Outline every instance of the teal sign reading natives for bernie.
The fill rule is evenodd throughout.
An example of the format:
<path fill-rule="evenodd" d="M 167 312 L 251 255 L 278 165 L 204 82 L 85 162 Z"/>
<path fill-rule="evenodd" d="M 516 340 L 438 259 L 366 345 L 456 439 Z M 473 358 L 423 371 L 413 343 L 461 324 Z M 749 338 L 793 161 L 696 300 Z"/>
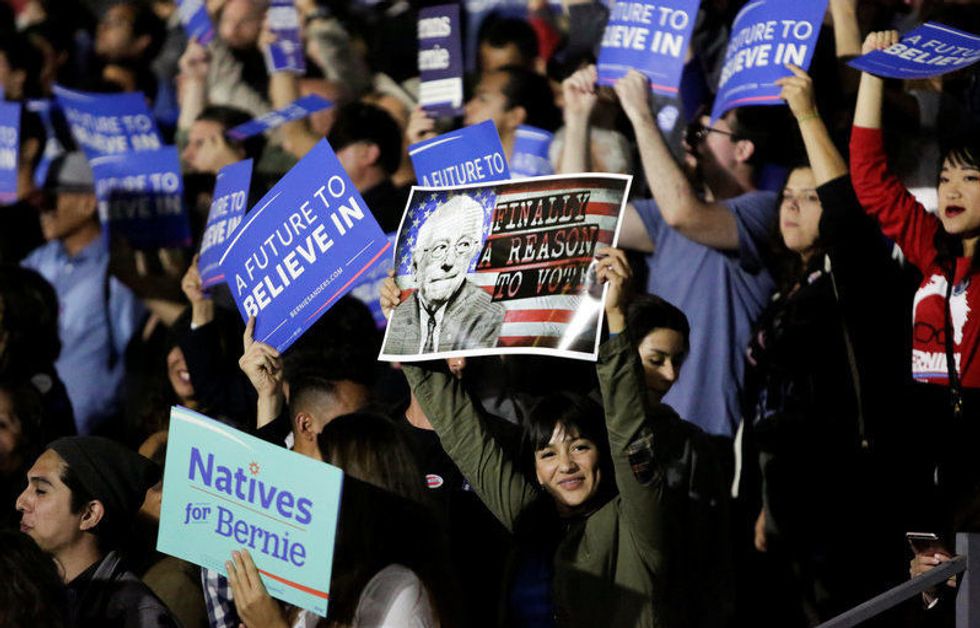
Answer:
<path fill-rule="evenodd" d="M 171 412 L 157 550 L 226 575 L 224 566 L 235 550 L 248 549 L 269 593 L 274 597 L 326 617 L 343 474 L 340 469 L 266 442 L 187 409 L 175 406 Z"/>

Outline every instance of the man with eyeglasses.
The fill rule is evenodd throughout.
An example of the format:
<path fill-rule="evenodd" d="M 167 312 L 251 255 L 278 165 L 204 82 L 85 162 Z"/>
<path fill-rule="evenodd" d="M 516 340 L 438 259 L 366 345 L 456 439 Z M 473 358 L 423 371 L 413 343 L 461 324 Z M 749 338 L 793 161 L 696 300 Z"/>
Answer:
<path fill-rule="evenodd" d="M 479 253 L 483 234 L 484 208 L 468 196 L 459 195 L 452 198 L 438 207 L 419 229 L 415 246 L 412 252 L 412 267 L 416 291 L 394 310 L 385 347 L 386 353 L 411 354 L 494 347 L 505 315 L 503 305 L 491 302 L 490 295 L 467 279 L 470 263 Z"/>
<path fill-rule="evenodd" d="M 739 396 L 744 370 L 744 354 L 754 321 L 766 304 L 774 284 L 760 261 L 778 212 L 774 193 L 756 191 L 756 181 L 767 147 L 764 136 L 776 137 L 777 107 L 749 108 L 733 111 L 712 122 L 705 115 L 688 129 L 684 167 L 676 162 L 661 134 L 650 106 L 650 81 L 635 70 L 618 81 L 614 89 L 635 131 L 637 144 L 652 199 L 628 203 L 618 243 L 623 247 L 647 254 L 648 290 L 682 309 L 691 322 L 690 351 L 684 370 L 689 374 L 674 385 L 664 400 L 682 416 L 718 438 L 719 452 L 730 476 L 735 473 L 731 444 L 741 417 Z M 586 143 L 589 116 L 596 100 L 596 71 L 594 65 L 579 71 L 564 82 L 566 139 L 562 172 L 588 171 Z M 745 124 L 751 117 L 765 120 L 768 129 Z"/>

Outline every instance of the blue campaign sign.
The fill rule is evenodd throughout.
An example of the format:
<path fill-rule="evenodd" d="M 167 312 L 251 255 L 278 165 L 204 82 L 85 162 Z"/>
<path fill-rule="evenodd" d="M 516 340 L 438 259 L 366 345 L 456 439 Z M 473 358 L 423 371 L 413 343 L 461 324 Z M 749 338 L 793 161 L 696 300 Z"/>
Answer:
<path fill-rule="evenodd" d="M 53 100 L 48 99 L 32 99 L 25 102 L 26 109 L 36 114 L 40 117 L 46 133 L 46 141 L 43 154 L 34 174 L 34 184 L 39 187 L 43 186 L 51 162 L 57 157 L 65 152 L 64 147 L 59 140 L 55 131 L 54 124 L 52 119 L 54 106 Z"/>
<path fill-rule="evenodd" d="M 495 124 L 490 120 L 473 125 L 414 144 L 409 147 L 409 153 L 418 182 L 423 186 L 444 187 L 509 179 L 511 175 Z"/>
<path fill-rule="evenodd" d="M 299 29 L 299 16 L 294 4 L 294 0 L 272 0 L 266 14 L 271 34 L 275 36 L 275 41 L 265 48 L 265 59 L 268 72 L 287 71 L 300 74 L 306 71 L 304 51 Z"/>
<path fill-rule="evenodd" d="M 641 72 L 649 78 L 653 92 L 672 96 L 678 93 L 685 56 L 697 15 L 700 0 L 639 0 L 616 2 L 611 9 L 610 17 L 603 35 L 602 43 L 597 63 L 598 85 L 612 85 L 632 68 Z"/>
<path fill-rule="evenodd" d="M 120 233 L 135 249 L 150 249 L 188 246 L 191 240 L 189 221 L 183 203 L 183 188 L 178 153 L 176 147 L 168 146 L 158 150 L 98 157 L 90 161 L 94 176 L 100 215 L 103 222 L 109 225 L 111 230 Z"/>
<path fill-rule="evenodd" d="M 462 111 L 463 99 L 463 63 L 459 11 L 457 3 L 424 8 L 419 11 L 418 26 L 418 35 L 419 47 L 418 64 L 420 74 L 419 103 L 423 108 L 437 115 L 457 115 Z"/>
<path fill-rule="evenodd" d="M 225 564 L 236 550 L 249 550 L 269 595 L 326 617 L 343 478 L 343 472 L 338 468 L 266 442 L 187 409 L 175 406 L 171 411 L 164 476 L 157 550 L 226 575 Z"/>
<path fill-rule="evenodd" d="M 199 44 L 206 45 L 214 38 L 214 28 L 207 11 L 205 0 L 178 0 L 178 9 L 180 21 L 189 39 L 196 39 Z"/>
<path fill-rule="evenodd" d="M 783 103 L 779 96 L 781 89 L 773 81 L 792 74 L 784 65 L 793 64 L 807 70 L 812 59 L 828 0 L 756 0 L 745 5 L 738 14 L 733 24 L 712 112 L 712 120 L 717 119 L 733 108 L 749 105 L 778 105 Z"/>
<path fill-rule="evenodd" d="M 848 65 L 856 69 L 883 77 L 905 79 L 927 78 L 958 70 L 980 61 L 980 37 L 936 23 L 926 23 L 905 34 L 898 43 L 886 49 L 875 51 L 852 60 Z"/>
<path fill-rule="evenodd" d="M 282 351 L 288 348 L 390 248 L 386 237 L 325 139 L 320 142 L 292 168 L 248 214 L 244 223 L 239 226 L 219 263 L 243 318 L 256 317 L 254 337 Z"/>
<path fill-rule="evenodd" d="M 510 170 L 513 178 L 541 176 L 555 174 L 549 158 L 549 149 L 554 137 L 553 133 L 528 125 L 521 125 L 516 129 L 513 153 L 510 163 Z"/>
<path fill-rule="evenodd" d="M 226 166 L 218 172 L 206 226 L 200 247 L 198 267 L 203 287 L 208 288 L 224 281 L 224 275 L 221 271 L 219 262 L 227 242 L 245 215 L 253 165 L 253 160 L 247 159 Z"/>
<path fill-rule="evenodd" d="M 70 90 L 55 84 L 54 93 L 69 125 L 74 139 L 89 159 L 104 155 L 113 155 L 138 151 L 157 150 L 163 146 L 156 123 L 152 116 L 142 93 L 97 94 Z"/>
<path fill-rule="evenodd" d="M 371 266 L 353 286 L 351 295 L 366 305 L 371 312 L 378 329 L 384 329 L 387 322 L 380 305 L 381 288 L 389 272 L 394 266 L 392 256 L 383 255 Z M 386 235 L 393 250 L 396 241 L 397 233 L 391 233 Z"/>
<path fill-rule="evenodd" d="M 17 200 L 17 170 L 19 150 L 19 138 L 21 107 L 19 103 L 0 102 L 0 203 L 8 204 Z"/>
<path fill-rule="evenodd" d="M 332 102 L 318 95 L 312 94 L 300 98 L 284 108 L 267 113 L 250 121 L 237 126 L 227 131 L 228 136 L 237 140 L 242 140 L 282 125 L 286 123 L 306 117 L 313 113 L 332 106 Z"/>

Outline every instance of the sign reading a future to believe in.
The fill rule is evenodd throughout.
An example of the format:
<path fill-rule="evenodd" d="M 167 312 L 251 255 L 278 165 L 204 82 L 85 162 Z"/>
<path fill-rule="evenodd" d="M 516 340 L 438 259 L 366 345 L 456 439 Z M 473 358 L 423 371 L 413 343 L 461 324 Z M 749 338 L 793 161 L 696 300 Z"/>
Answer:
<path fill-rule="evenodd" d="M 883 77 L 904 79 L 927 78 L 958 70 L 980 61 L 980 37 L 936 23 L 927 23 L 903 35 L 898 43 L 882 50 L 877 50 L 852 60 L 849 65 L 859 70 Z"/>

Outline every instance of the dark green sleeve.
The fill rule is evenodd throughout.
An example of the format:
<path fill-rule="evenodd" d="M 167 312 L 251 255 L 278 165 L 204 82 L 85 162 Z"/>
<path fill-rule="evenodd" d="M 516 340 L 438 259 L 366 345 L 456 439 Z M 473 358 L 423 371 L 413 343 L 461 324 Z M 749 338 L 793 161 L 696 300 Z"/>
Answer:
<path fill-rule="evenodd" d="M 658 414 L 674 415 L 670 408 L 661 404 L 650 406 L 646 394 L 644 376 L 637 351 L 627 333 L 621 333 L 610 339 L 601 346 L 597 368 L 604 404 L 608 437 L 617 487 L 619 491 L 620 513 L 624 524 L 652 568 L 656 569 L 661 563 L 664 541 L 664 519 L 663 506 L 665 487 L 664 471 L 656 452 L 668 443 L 658 441 L 661 435 L 657 434 Z"/>
<path fill-rule="evenodd" d="M 411 388 L 436 431 L 445 450 L 484 503 L 503 525 L 511 531 L 519 514 L 536 496 L 536 490 L 517 469 L 513 462 L 493 438 L 460 382 L 448 374 L 403 363 L 403 369 Z"/>

